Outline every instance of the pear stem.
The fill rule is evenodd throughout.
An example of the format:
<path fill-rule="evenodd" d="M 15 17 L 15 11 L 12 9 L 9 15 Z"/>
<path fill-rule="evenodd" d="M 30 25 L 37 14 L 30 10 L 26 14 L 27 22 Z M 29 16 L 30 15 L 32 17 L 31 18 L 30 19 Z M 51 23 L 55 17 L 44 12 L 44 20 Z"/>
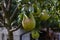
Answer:
<path fill-rule="evenodd" d="M 28 18 L 26 14 L 23 15 L 27 18 Z"/>

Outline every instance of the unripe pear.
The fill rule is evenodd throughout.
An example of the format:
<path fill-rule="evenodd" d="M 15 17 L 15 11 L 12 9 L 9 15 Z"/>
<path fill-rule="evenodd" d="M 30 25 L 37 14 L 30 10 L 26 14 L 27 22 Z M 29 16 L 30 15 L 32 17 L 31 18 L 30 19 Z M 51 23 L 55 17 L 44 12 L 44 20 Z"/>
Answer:
<path fill-rule="evenodd" d="M 27 15 L 24 15 L 22 22 L 23 29 L 24 28 L 26 31 L 30 31 L 34 29 L 36 24 L 35 20 L 32 14 L 30 14 L 28 19 Z"/>
<path fill-rule="evenodd" d="M 33 39 L 38 39 L 40 35 L 39 35 L 38 31 L 32 31 L 32 33 L 31 34 Z"/>
<path fill-rule="evenodd" d="M 43 21 L 45 21 L 49 19 L 50 18 L 49 13 L 48 15 L 46 11 L 43 11 L 40 16 L 40 19 Z"/>

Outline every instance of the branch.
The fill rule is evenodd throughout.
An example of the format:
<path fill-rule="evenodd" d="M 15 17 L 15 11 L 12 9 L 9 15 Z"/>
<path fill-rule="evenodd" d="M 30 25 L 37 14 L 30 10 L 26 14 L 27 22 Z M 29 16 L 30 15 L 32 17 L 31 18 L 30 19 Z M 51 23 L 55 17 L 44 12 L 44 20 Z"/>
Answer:
<path fill-rule="evenodd" d="M 4 20 L 0 19 L 0 24 L 2 24 L 2 26 L 8 28 L 8 24 L 5 23 Z"/>
<path fill-rule="evenodd" d="M 0 24 L 2 24 L 2 26 L 7 28 L 8 26 L 7 22 L 6 24 L 5 21 L 5 16 L 4 18 L 3 13 L 4 12 L 0 11 Z"/>
<path fill-rule="evenodd" d="M 11 17 L 9 18 L 12 19 L 18 10 L 17 10 L 19 6 L 19 4 L 18 4 L 13 13 Z"/>
<path fill-rule="evenodd" d="M 19 29 L 22 25 L 22 24 L 19 25 L 17 25 L 19 26 L 10 30 L 9 31 L 13 32 Z"/>
<path fill-rule="evenodd" d="M 4 26 L 4 22 L 1 18 L 0 20 L 0 24 L 3 26 Z"/>
<path fill-rule="evenodd" d="M 5 14 L 6 9 L 5 11 L 6 8 L 4 6 L 4 1 L 2 1 L 1 4 L 0 4 L 3 11 Z"/>
<path fill-rule="evenodd" d="M 11 4 L 12 0 L 9 0 L 8 3 L 7 7 L 7 11 L 9 11 L 11 7 Z"/>
<path fill-rule="evenodd" d="M 2 13 L 4 12 L 0 11 L 0 26 L 4 26 L 4 22 L 3 15 Z"/>

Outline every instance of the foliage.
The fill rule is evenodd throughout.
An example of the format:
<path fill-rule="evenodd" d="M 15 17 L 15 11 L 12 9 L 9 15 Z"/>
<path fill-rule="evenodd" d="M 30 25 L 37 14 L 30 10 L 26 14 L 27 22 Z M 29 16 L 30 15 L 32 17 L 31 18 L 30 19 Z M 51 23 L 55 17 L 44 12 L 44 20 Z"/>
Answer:
<path fill-rule="evenodd" d="M 22 27 L 22 23 L 23 17 L 24 15 L 22 14 L 26 14 L 29 18 L 30 13 L 33 15 L 36 21 L 36 25 L 34 30 L 39 30 L 44 27 L 48 27 L 53 29 L 58 28 L 60 28 L 60 0 L 0 0 L 0 10 L 1 10 L 3 14 L 2 15 L 3 18 L 1 19 L 0 17 L 0 22 L 5 25 L 2 25 L 8 29 L 6 30 L 13 32 L 17 30 L 21 27 Z M 11 29 L 14 28 L 13 30 Z M 45 12 L 44 13 L 44 11 L 45 11 Z M 42 15 L 43 14 L 45 15 Z"/>
<path fill-rule="evenodd" d="M 19 1 L 24 3 L 20 3 L 25 7 L 22 8 L 24 12 L 23 11 L 23 15 L 25 13 L 27 15 L 29 15 L 31 12 L 34 16 L 36 21 L 36 29 L 40 29 L 39 30 L 43 27 L 58 28 L 59 28 L 60 20 L 60 9 L 59 4 L 60 6 L 60 1 L 58 0 L 34 0 L 36 1 L 32 0 L 27 1 L 29 2 L 26 1 L 22 2 L 24 1 Z M 44 13 L 45 13 L 44 16 L 40 15 Z M 45 9 L 45 12 L 44 11 Z M 42 21 L 42 19 L 43 19 L 43 20 Z M 45 20 L 45 21 L 44 22 L 44 20 Z"/>

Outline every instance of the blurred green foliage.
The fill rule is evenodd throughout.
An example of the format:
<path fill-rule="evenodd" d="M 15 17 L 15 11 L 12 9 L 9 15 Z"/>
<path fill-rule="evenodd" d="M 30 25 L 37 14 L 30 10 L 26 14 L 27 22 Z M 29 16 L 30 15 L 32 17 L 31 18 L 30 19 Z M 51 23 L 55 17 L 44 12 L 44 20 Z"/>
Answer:
<path fill-rule="evenodd" d="M 57 27 L 57 28 L 60 28 L 59 24 L 60 25 L 60 0 L 12 0 L 12 3 L 11 3 L 11 8 L 10 8 L 10 11 L 8 13 L 9 13 L 9 15 L 11 17 L 11 16 L 17 6 L 19 4 L 16 14 L 13 16 L 13 18 L 11 19 L 11 23 L 15 20 L 15 21 L 18 21 L 19 23 L 16 22 L 17 25 L 22 21 L 21 15 L 23 17 L 22 15 L 24 14 L 26 14 L 28 17 L 31 12 L 34 16 L 36 21 L 36 28 L 40 30 L 42 27 L 50 27 L 50 28 L 54 28 Z M 50 16 L 48 19 L 44 21 L 44 20 L 41 20 L 41 18 L 43 19 L 46 19 L 47 17 Z M 42 13 L 44 16 L 43 18 L 41 16 Z M 6 3 L 6 5 L 8 0 L 5 0 Z M 18 17 L 18 14 L 20 17 Z M 48 16 L 46 14 L 48 14 Z M 45 14 L 45 13 L 47 13 Z M 1 9 L 1 8 L 0 8 Z M 44 11 L 45 11 L 45 12 Z M 9 13 L 10 12 L 10 13 Z M 46 15 L 46 16 L 45 15 Z M 20 21 L 19 21 L 20 20 Z"/>
<path fill-rule="evenodd" d="M 42 27 L 50 27 L 50 28 L 60 28 L 59 24 L 60 25 L 60 1 L 59 0 L 26 0 L 26 1 L 25 0 L 21 0 L 19 3 L 21 3 L 23 7 L 22 9 L 24 11 L 24 13 L 22 12 L 23 14 L 25 13 L 27 16 L 29 13 L 32 13 L 34 16 L 36 20 L 36 29 L 39 29 L 40 30 Z M 41 20 L 42 17 L 41 17 L 41 15 L 43 13 L 44 10 L 46 11 L 46 14 L 44 14 L 44 16 L 46 15 L 46 17 L 44 17 L 46 19 L 48 16 L 46 14 L 48 14 L 50 17 L 45 21 L 44 20 Z"/>

